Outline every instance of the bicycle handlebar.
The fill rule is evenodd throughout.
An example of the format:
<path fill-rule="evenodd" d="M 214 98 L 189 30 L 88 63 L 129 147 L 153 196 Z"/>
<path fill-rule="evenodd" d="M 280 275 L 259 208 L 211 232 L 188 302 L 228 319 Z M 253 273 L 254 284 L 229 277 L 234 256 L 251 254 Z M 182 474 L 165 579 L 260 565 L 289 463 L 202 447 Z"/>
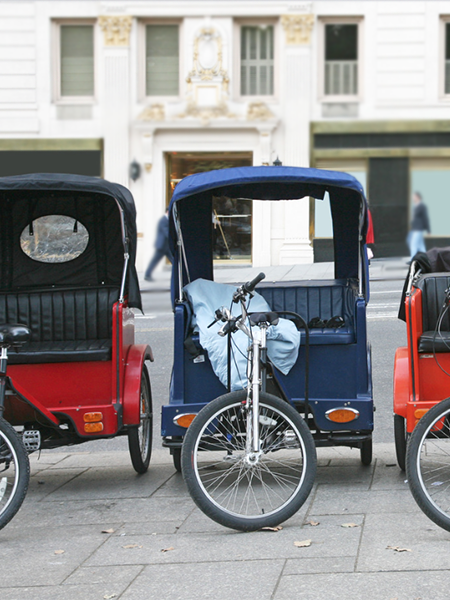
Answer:
<path fill-rule="evenodd" d="M 243 286 L 243 290 L 248 293 L 254 292 L 253 291 L 257 284 L 265 278 L 265 274 L 262 272 L 249 282 L 245 283 Z"/>

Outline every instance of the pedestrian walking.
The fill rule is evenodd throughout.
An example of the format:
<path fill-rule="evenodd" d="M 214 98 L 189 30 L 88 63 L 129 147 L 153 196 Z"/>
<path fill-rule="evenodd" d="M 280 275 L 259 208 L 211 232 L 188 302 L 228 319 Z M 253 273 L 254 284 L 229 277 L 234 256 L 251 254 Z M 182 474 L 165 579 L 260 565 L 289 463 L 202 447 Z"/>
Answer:
<path fill-rule="evenodd" d="M 166 256 L 170 262 L 173 263 L 173 255 L 169 246 L 169 229 L 168 208 L 167 208 L 164 215 L 158 221 L 154 255 L 151 259 L 144 275 L 144 279 L 147 281 L 153 281 L 152 275 L 153 271 L 159 262 Z"/>
<path fill-rule="evenodd" d="M 414 205 L 410 231 L 408 235 L 407 241 L 410 251 L 410 258 L 412 259 L 417 252 L 426 252 L 426 248 L 424 238 L 425 231 L 430 232 L 430 227 L 427 207 L 423 202 L 422 196 L 420 192 L 414 192 L 413 197 L 412 197 Z"/>

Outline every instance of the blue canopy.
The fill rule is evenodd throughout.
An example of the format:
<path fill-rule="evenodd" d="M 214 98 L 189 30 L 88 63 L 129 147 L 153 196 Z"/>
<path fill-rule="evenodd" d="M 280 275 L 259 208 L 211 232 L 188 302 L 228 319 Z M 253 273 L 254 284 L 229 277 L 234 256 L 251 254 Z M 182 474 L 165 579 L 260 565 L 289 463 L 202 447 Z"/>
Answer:
<path fill-rule="evenodd" d="M 173 212 L 176 204 L 190 277 L 192 281 L 199 278 L 213 280 L 212 227 L 212 196 L 223 196 L 259 200 L 281 200 L 298 199 L 308 196 L 323 200 L 325 192 L 329 192 L 334 235 L 335 277 L 339 279 L 358 278 L 358 260 L 367 230 L 367 204 L 361 184 L 352 176 L 346 173 L 311 168 L 263 166 L 255 167 L 241 167 L 210 171 L 189 176 L 185 178 L 176 186 L 170 206 L 170 244 L 175 257 L 172 282 L 174 291 L 178 283 L 178 254 L 176 250 L 177 237 Z M 188 282 L 185 266 L 183 266 L 183 285 Z M 362 238 L 359 244 L 360 234 Z"/>

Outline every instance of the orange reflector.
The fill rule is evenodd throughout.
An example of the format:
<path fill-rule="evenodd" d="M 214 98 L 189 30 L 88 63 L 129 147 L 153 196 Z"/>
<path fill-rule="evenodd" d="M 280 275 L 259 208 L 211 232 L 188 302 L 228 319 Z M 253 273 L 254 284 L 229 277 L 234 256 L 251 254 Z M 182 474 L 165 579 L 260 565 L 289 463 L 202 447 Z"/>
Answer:
<path fill-rule="evenodd" d="M 97 422 L 102 421 L 104 415 L 100 412 L 89 412 L 84 414 L 84 421 L 87 423 L 93 423 Z"/>
<path fill-rule="evenodd" d="M 414 413 L 414 415 L 416 419 L 420 419 L 427 413 L 429 409 L 416 409 Z"/>
<path fill-rule="evenodd" d="M 183 414 L 176 416 L 173 420 L 175 424 L 179 426 L 184 428 L 188 428 L 196 416 L 196 413 L 192 414 L 192 413 L 188 414 Z"/>
<path fill-rule="evenodd" d="M 103 431 L 103 423 L 87 423 L 84 425 L 84 429 L 86 433 L 94 433 Z"/>
<path fill-rule="evenodd" d="M 337 423 L 347 423 L 353 421 L 359 417 L 359 413 L 356 409 L 350 408 L 337 408 L 329 410 L 325 414 L 326 418 L 331 421 Z"/>

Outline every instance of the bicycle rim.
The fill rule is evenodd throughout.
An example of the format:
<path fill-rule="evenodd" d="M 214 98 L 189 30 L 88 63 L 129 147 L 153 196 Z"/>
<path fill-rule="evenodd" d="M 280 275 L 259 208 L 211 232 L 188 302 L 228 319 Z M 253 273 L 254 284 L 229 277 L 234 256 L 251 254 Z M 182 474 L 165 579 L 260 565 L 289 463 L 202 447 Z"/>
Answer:
<path fill-rule="evenodd" d="M 15 497 L 19 483 L 20 477 L 20 470 L 18 456 L 13 446 L 7 436 L 0 430 L 0 523 L 2 517 L 10 507 Z"/>
<path fill-rule="evenodd" d="M 424 432 L 419 443 L 416 459 L 417 477 L 425 498 L 434 510 L 444 518 L 450 521 L 450 425 L 449 421 L 450 407 L 433 419 Z"/>
<path fill-rule="evenodd" d="M 246 423 L 246 411 L 241 402 L 235 402 L 217 410 L 206 422 L 197 438 L 192 458 L 194 471 L 199 485 L 207 499 L 221 511 L 235 517 L 247 519 L 268 517 L 280 512 L 291 503 L 302 487 L 306 471 L 306 452 L 303 437 L 296 424 L 282 411 L 261 401 L 260 406 L 260 429 L 261 451 L 258 461 L 254 464 L 248 463 Z"/>

